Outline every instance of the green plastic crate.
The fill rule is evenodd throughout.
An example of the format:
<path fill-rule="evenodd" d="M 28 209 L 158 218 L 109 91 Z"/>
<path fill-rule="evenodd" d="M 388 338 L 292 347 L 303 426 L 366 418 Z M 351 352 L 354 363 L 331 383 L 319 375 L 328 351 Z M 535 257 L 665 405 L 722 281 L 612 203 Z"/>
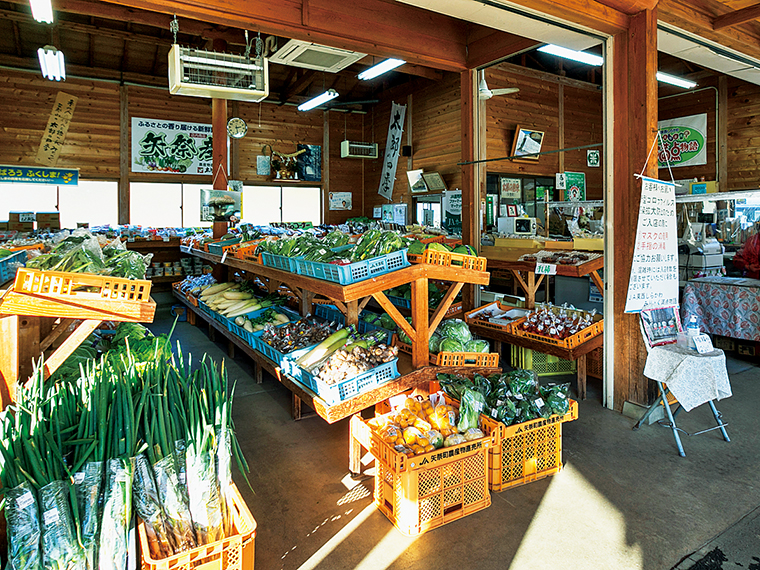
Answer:
<path fill-rule="evenodd" d="M 576 362 L 563 359 L 558 357 L 516 346 L 511 346 L 511 366 L 515 368 L 530 370 L 534 370 L 538 376 L 550 376 L 576 373 Z"/>

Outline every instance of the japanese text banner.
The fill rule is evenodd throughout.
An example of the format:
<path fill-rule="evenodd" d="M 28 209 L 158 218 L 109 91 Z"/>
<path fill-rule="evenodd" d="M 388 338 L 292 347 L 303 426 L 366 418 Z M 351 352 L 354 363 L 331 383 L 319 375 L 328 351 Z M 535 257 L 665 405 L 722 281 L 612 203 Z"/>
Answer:
<path fill-rule="evenodd" d="M 625 313 L 637 313 L 644 309 L 653 309 L 678 305 L 678 261 L 675 198 L 675 185 L 650 178 L 642 177 L 642 189 L 635 243 L 625 309 Z"/>
<path fill-rule="evenodd" d="M 166 120 L 139 118 L 133 117 L 131 125 L 132 172 L 162 172 L 180 174 L 212 175 L 212 125 Z"/>
<path fill-rule="evenodd" d="M 36 163 L 52 167 L 56 165 L 69 128 L 78 99 L 77 97 L 62 92 L 58 92 L 44 133 L 41 140 L 35 160 Z"/>
<path fill-rule="evenodd" d="M 399 105 L 393 102 L 391 111 L 381 178 L 378 193 L 390 201 L 393 190 L 402 134 L 404 124 L 406 105 Z"/>

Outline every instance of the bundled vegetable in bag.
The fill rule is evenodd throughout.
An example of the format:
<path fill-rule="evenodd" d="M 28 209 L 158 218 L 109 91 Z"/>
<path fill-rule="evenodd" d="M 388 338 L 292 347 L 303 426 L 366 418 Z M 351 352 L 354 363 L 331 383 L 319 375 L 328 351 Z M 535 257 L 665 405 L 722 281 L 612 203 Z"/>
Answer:
<path fill-rule="evenodd" d="M 42 568 L 56 570 L 69 570 L 82 565 L 81 552 L 78 545 L 69 502 L 69 486 L 65 481 L 57 480 L 49 483 L 39 489 L 41 519 Z"/>
<path fill-rule="evenodd" d="M 164 521 L 164 516 L 150 464 L 144 454 L 140 454 L 135 459 L 135 467 L 133 483 L 133 492 L 135 511 L 144 522 L 150 551 L 151 559 L 162 559 L 172 555 L 174 551 L 168 537 Z"/>
<path fill-rule="evenodd" d="M 7 523 L 8 547 L 8 567 L 14 570 L 41 570 L 40 549 L 40 522 L 38 516 L 38 503 L 34 492 L 29 482 L 25 481 L 19 485 L 5 492 L 6 503 L 5 508 L 5 515 Z"/>
<path fill-rule="evenodd" d="M 99 570 L 120 570 L 126 568 L 129 548 L 128 541 L 129 526 L 132 514 L 132 484 L 134 469 L 134 463 L 132 458 L 117 458 L 106 461 L 106 481 L 99 546 Z"/>
<path fill-rule="evenodd" d="M 470 428 L 479 428 L 479 416 L 485 407 L 485 399 L 482 394 L 466 387 L 460 405 L 460 418 L 457 426 L 459 433 L 466 433 Z"/>

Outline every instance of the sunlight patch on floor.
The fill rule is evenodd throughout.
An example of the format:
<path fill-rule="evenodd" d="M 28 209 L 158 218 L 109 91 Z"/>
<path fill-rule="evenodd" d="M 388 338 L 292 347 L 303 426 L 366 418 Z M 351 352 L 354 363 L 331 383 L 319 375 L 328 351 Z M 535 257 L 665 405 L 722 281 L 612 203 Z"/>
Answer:
<path fill-rule="evenodd" d="M 510 566 L 510 570 L 524 570 L 557 569 L 556 560 L 572 561 L 575 568 L 643 568 L 643 556 L 640 544 L 628 544 L 626 520 L 622 513 L 604 496 L 597 491 L 580 472 L 567 462 L 562 472 L 550 478 L 550 483 L 538 507 Z M 596 546 L 589 550 L 589 539 Z M 498 501 L 498 493 L 491 496 Z"/>
<path fill-rule="evenodd" d="M 395 528 L 391 528 L 388 533 L 384 536 L 362 560 L 353 570 L 384 570 L 390 566 L 407 548 L 409 548 L 418 537 L 408 537 L 398 532 Z"/>
<path fill-rule="evenodd" d="M 300 566 L 298 570 L 313 570 L 319 566 L 327 557 L 332 552 L 349 536 L 374 513 L 376 509 L 374 504 L 369 504 L 352 519 L 346 526 L 341 529 L 333 536 L 305 562 Z"/>

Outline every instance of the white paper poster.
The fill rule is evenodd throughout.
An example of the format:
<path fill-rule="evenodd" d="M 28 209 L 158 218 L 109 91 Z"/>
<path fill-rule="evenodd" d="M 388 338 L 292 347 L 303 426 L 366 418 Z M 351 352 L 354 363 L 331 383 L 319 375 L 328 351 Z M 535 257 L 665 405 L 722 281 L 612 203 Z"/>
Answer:
<path fill-rule="evenodd" d="M 707 152 L 706 148 L 707 134 L 707 113 L 673 119 L 658 121 L 658 127 L 662 140 L 662 144 L 658 151 L 658 158 L 659 168 L 667 168 L 666 160 L 673 167 L 703 165 L 707 163 Z"/>
<path fill-rule="evenodd" d="M 381 178 L 379 186 L 378 193 L 384 197 L 390 200 L 392 196 L 403 128 L 404 124 L 406 105 L 399 105 L 393 102 L 391 111 Z"/>
<path fill-rule="evenodd" d="M 352 192 L 329 192 L 329 210 L 352 210 Z"/>
<path fill-rule="evenodd" d="M 213 151 L 212 146 L 212 125 L 168 120 L 149 119 L 133 117 L 131 122 L 132 172 L 160 172 L 165 173 L 207 175 L 212 174 Z"/>
<path fill-rule="evenodd" d="M 625 313 L 637 313 L 644 309 L 654 309 L 678 305 L 678 261 L 675 200 L 675 184 L 643 177 L 642 182 L 642 189 L 635 244 L 625 309 Z"/>

